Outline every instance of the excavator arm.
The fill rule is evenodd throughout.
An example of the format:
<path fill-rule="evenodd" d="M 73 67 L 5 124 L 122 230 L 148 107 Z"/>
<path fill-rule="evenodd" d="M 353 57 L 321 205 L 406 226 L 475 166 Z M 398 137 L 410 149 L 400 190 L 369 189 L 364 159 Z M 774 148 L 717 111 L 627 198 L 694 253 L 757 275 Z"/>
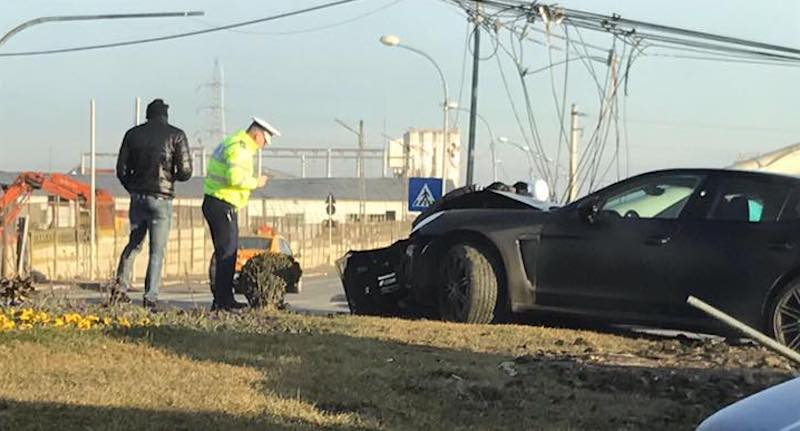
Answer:
<path fill-rule="evenodd" d="M 17 177 L 13 183 L 4 188 L 4 193 L 0 198 L 0 235 L 5 227 L 13 225 L 34 190 L 41 190 L 53 196 L 58 196 L 67 201 L 77 201 L 85 208 L 90 208 L 92 203 L 91 190 L 90 186 L 67 175 L 54 173 L 48 174 L 33 172 L 24 172 Z M 99 204 L 114 204 L 113 196 L 104 190 L 96 190 L 96 197 Z"/>

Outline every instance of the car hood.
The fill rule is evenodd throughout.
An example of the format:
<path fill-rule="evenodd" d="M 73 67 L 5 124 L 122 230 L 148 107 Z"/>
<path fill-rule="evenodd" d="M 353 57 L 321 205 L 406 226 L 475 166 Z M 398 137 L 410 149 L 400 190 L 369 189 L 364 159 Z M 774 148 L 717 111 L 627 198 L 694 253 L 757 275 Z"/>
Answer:
<path fill-rule="evenodd" d="M 444 198 L 437 202 L 422 214 L 414 221 L 411 233 L 416 232 L 448 213 L 462 213 L 468 210 L 476 210 L 477 214 L 485 211 L 524 210 L 546 213 L 558 208 L 555 204 L 545 201 L 541 201 L 529 196 L 497 190 L 482 190 Z"/>

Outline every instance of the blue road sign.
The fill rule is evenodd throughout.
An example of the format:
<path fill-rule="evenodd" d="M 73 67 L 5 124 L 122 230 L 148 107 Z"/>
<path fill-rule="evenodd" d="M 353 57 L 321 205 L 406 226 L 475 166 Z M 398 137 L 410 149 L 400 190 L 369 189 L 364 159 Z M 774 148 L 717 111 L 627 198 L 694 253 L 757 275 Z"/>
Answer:
<path fill-rule="evenodd" d="M 408 205 L 409 211 L 415 211 L 419 212 L 423 211 L 442 197 L 443 183 L 442 178 L 409 178 L 409 188 Z"/>

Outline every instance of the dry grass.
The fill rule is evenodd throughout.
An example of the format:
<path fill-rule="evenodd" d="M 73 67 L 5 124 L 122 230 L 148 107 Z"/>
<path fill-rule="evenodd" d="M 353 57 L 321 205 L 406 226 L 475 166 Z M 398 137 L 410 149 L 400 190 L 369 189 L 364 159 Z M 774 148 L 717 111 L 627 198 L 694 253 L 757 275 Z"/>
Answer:
<path fill-rule="evenodd" d="M 578 330 L 520 326 L 469 326 L 433 322 L 351 317 L 314 317 L 282 313 L 266 313 L 216 319 L 203 315 L 165 314 L 156 319 L 157 326 L 121 332 L 38 330 L 0 334 L 0 429 L 122 430 L 203 429 L 426 429 L 435 430 L 474 429 L 687 429 L 724 404 L 788 377 L 783 361 L 775 361 L 759 348 L 656 340 Z"/>

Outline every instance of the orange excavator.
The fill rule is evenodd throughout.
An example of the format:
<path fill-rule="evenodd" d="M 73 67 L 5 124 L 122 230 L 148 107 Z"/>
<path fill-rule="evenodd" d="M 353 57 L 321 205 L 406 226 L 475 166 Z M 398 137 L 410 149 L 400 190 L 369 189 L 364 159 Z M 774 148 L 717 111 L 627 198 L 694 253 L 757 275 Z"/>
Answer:
<path fill-rule="evenodd" d="M 65 174 L 32 172 L 23 172 L 9 185 L 3 185 L 3 193 L 0 197 L 0 236 L 6 226 L 13 226 L 17 218 L 33 192 L 37 190 L 41 190 L 50 195 L 57 196 L 65 200 L 78 202 L 85 208 L 91 208 L 92 201 L 90 185 L 81 182 Z M 114 197 L 105 190 L 96 189 L 97 207 L 97 219 L 99 227 L 113 228 L 114 218 Z"/>

